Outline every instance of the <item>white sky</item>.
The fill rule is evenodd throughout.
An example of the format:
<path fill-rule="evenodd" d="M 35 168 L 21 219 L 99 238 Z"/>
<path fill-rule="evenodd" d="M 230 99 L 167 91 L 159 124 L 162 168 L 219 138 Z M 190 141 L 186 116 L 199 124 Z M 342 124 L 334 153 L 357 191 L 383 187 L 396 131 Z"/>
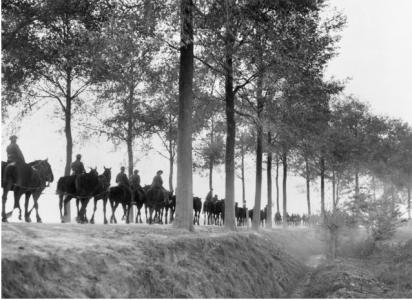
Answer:
<path fill-rule="evenodd" d="M 369 102 L 373 112 L 400 118 L 412 124 L 412 103 L 411 99 L 412 69 L 412 0 L 331 0 L 330 4 L 346 14 L 348 23 L 342 34 L 340 45 L 340 55 L 330 62 L 327 72 L 328 76 L 333 76 L 338 79 L 353 78 L 348 84 L 345 93 L 357 95 L 360 100 Z M 21 123 L 21 129 L 16 132 L 9 130 L 6 124 L 2 129 L 2 160 L 5 160 L 5 149 L 8 143 L 8 136 L 13 133 L 19 136 L 18 142 L 25 156 L 27 161 L 49 157 L 56 179 L 63 174 L 65 155 L 65 137 L 60 133 L 64 122 L 51 119 L 52 107 L 38 112 L 35 116 L 25 118 Z M 85 166 L 97 166 L 99 172 L 103 172 L 103 165 L 112 167 L 112 185 L 120 166 L 126 164 L 127 155 L 124 146 L 115 150 L 111 143 L 102 139 L 97 141 L 87 141 L 80 145 L 75 141 L 73 154 L 82 153 Z M 146 156 L 134 153 L 142 158 L 136 167 L 140 170 L 143 184 L 149 184 L 158 169 L 163 169 L 165 186 L 168 187 L 168 161 L 154 152 Z M 303 179 L 290 178 L 288 185 L 288 212 L 306 213 L 306 203 Z M 45 222 L 59 222 L 58 198 L 55 194 L 55 182 L 40 199 L 40 214 Z M 247 199 L 249 208 L 253 206 L 255 186 L 253 161 L 250 161 L 247 173 Z M 208 189 L 208 178 L 194 174 L 194 194 L 204 199 Z M 220 167 L 214 178 L 215 191 L 220 197 L 224 197 L 224 168 Z M 315 186 L 312 192 L 312 211 L 319 210 L 319 195 Z M 262 206 L 266 204 L 266 174 L 263 175 Z M 241 202 L 241 182 L 236 180 L 236 201 Z M 8 208 L 12 207 L 12 196 L 9 194 Z M 330 191 L 327 191 L 327 201 L 330 202 Z M 88 216 L 92 210 L 92 205 L 88 206 Z M 96 216 L 101 223 L 101 212 Z M 12 219 L 16 220 L 17 212 Z M 21 207 L 25 206 L 21 199 Z M 101 203 L 97 207 L 101 211 Z"/>

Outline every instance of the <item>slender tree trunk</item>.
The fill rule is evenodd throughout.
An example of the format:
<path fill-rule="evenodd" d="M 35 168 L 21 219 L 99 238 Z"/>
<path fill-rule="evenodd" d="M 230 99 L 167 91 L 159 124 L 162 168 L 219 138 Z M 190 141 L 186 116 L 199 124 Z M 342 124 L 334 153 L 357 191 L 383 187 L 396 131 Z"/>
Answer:
<path fill-rule="evenodd" d="M 359 183 L 359 172 L 357 168 L 356 167 L 355 176 L 355 198 L 358 203 L 359 203 L 360 192 Z"/>
<path fill-rule="evenodd" d="M 360 196 L 359 179 L 359 172 L 357 167 L 355 170 L 355 215 L 358 216 L 360 208 Z"/>
<path fill-rule="evenodd" d="M 340 194 L 339 190 L 340 192 L 339 186 L 340 188 L 340 182 L 339 175 L 337 176 L 336 185 L 336 202 L 338 205 L 340 198 Z"/>
<path fill-rule="evenodd" d="M 287 169 L 288 165 L 287 160 L 287 153 L 285 150 L 282 155 L 283 171 L 283 226 L 287 226 Z"/>
<path fill-rule="evenodd" d="M 320 170 L 321 188 L 321 216 L 322 222 L 324 222 L 325 214 L 325 161 L 323 155 L 320 159 Z"/>
<path fill-rule="evenodd" d="M 236 122 L 235 124 L 235 96 L 233 86 L 233 51 L 235 39 L 232 29 L 232 12 L 233 0 L 226 0 L 225 3 L 226 16 L 225 33 L 225 90 L 226 114 L 227 129 L 226 142 L 225 171 L 226 174 L 225 185 L 225 228 L 229 230 L 235 230 L 234 194 L 235 174 L 234 156 L 235 150 Z"/>
<path fill-rule="evenodd" d="M 262 168 L 263 146 L 263 126 L 261 118 L 262 118 L 263 106 L 264 106 L 263 101 L 263 74 L 259 74 L 257 81 L 257 132 L 256 153 L 256 170 L 255 193 L 255 199 L 253 215 L 252 226 L 252 230 L 258 230 L 260 222 L 261 196 L 262 180 Z"/>
<path fill-rule="evenodd" d="M 169 190 L 172 194 L 174 193 L 173 178 L 174 161 L 173 155 L 171 154 L 169 158 Z"/>
<path fill-rule="evenodd" d="M 71 88 L 72 80 L 71 69 L 66 70 L 66 105 L 64 113 L 65 113 L 65 124 L 66 146 L 66 162 L 64 175 L 66 176 L 70 175 L 71 164 L 72 162 L 73 143 L 71 125 L 71 115 L 72 101 Z M 64 207 L 65 211 L 65 215 L 64 216 L 65 222 L 71 222 L 71 212 L 70 201 L 69 204 Z"/>
<path fill-rule="evenodd" d="M 309 163 L 307 158 L 305 158 L 305 162 L 306 172 L 305 171 L 306 179 L 306 192 L 307 202 L 308 212 L 308 216 L 311 216 L 311 209 L 310 192 L 310 176 Z"/>
<path fill-rule="evenodd" d="M 172 115 L 173 114 L 169 113 L 169 135 L 168 139 L 169 143 L 169 185 L 169 190 L 173 195 L 174 191 L 173 181 L 174 161 L 174 149 L 172 133 L 173 128 L 172 127 Z"/>
<path fill-rule="evenodd" d="M 214 161 L 213 157 L 210 157 L 209 160 L 209 190 L 212 190 L 213 188 L 213 175 Z M 210 139 L 210 143 L 213 147 L 214 143 L 214 122 L 213 117 L 212 115 L 211 122 L 211 126 Z"/>
<path fill-rule="evenodd" d="M 181 14 L 181 32 L 180 55 L 179 90 L 179 108 L 178 127 L 177 150 L 177 166 L 176 211 L 175 226 L 193 231 L 193 201 L 192 186 L 193 182 L 192 175 L 192 116 L 193 96 L 192 92 L 193 80 L 193 4 L 192 0 L 181 0 L 180 4 Z"/>
<path fill-rule="evenodd" d="M 267 192 L 268 198 L 267 205 L 266 226 L 266 228 L 272 229 L 272 153 L 269 147 L 268 146 L 267 163 Z M 269 130 L 268 135 L 268 145 L 272 144 L 271 143 L 271 133 Z"/>
<path fill-rule="evenodd" d="M 133 153 L 133 121 L 134 123 L 133 116 L 133 112 L 134 92 L 134 88 L 133 84 L 129 86 L 129 97 L 127 105 L 128 122 L 127 123 L 127 135 L 126 139 L 128 158 L 128 175 L 130 179 L 131 175 L 132 177 L 134 164 Z M 134 219 L 134 207 L 133 205 L 130 207 L 130 211 L 128 215 L 129 219 L 129 222 L 133 223 Z"/>
<path fill-rule="evenodd" d="M 407 189 L 408 193 L 408 220 L 412 219 L 411 218 L 411 188 L 409 184 Z"/>
<path fill-rule="evenodd" d="M 336 181 L 335 172 L 336 171 L 332 170 L 332 202 L 334 212 L 336 208 Z"/>
<path fill-rule="evenodd" d="M 213 159 L 210 158 L 209 161 L 209 190 L 212 190 L 213 186 Z"/>
<path fill-rule="evenodd" d="M 244 161 L 245 155 L 244 151 L 244 147 L 242 144 L 241 153 L 241 172 L 242 190 L 242 201 L 244 209 L 246 207 L 245 190 L 245 166 Z"/>
<path fill-rule="evenodd" d="M 280 196 L 279 198 L 280 193 L 279 188 L 279 158 L 277 154 L 276 156 L 276 174 L 275 178 L 276 190 L 276 198 L 277 212 L 280 213 L 280 206 L 279 201 L 280 203 Z"/>

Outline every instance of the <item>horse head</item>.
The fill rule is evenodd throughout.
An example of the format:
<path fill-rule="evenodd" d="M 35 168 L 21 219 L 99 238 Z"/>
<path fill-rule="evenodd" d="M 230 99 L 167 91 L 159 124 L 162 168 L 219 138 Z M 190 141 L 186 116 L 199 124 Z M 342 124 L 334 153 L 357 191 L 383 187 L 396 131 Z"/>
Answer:
<path fill-rule="evenodd" d="M 110 184 L 111 178 L 111 168 L 108 168 L 104 167 L 104 171 L 103 174 L 106 178 L 109 184 Z"/>
<path fill-rule="evenodd" d="M 54 178 L 54 176 L 50 165 L 47 158 L 44 160 L 40 160 L 36 161 L 33 167 L 37 167 L 35 168 L 44 176 L 45 180 L 50 183 L 53 182 Z"/>
<path fill-rule="evenodd" d="M 88 174 L 92 174 L 97 176 L 98 175 L 97 168 L 97 167 L 94 168 L 90 167 L 89 166 L 90 170 Z"/>

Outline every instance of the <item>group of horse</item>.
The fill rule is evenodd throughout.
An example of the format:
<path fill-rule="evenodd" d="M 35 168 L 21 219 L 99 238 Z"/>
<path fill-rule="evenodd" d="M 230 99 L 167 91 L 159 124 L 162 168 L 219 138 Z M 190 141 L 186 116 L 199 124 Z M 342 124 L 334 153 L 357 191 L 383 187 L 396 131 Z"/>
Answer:
<path fill-rule="evenodd" d="M 56 192 L 59 198 L 60 217 L 62 222 L 67 221 L 67 206 L 72 199 L 76 199 L 77 215 L 76 220 L 80 223 L 87 223 L 86 209 L 89 202 L 93 197 L 94 205 L 90 223 L 95 223 L 94 217 L 97 207 L 97 201 L 103 200 L 103 223 L 108 224 L 106 205 L 109 200 L 112 212 L 109 223 L 117 223 L 115 212 L 120 204 L 124 210 L 122 220 L 129 224 L 131 208 L 135 205 L 137 209 L 135 223 L 142 223 L 141 210 L 144 204 L 145 210 L 146 222 L 150 224 L 155 223 L 163 223 L 173 222 L 176 206 L 176 195 L 160 188 L 153 188 L 149 185 L 140 188 L 133 188 L 124 185 L 110 186 L 111 176 L 111 168 L 104 167 L 104 171 L 100 176 L 96 169 L 91 169 L 88 173 L 60 177 L 57 183 L 57 188 Z M 2 203 L 2 221 L 6 222 L 15 209 L 19 209 L 19 219 L 22 220 L 22 212 L 19 202 L 21 196 L 25 194 L 25 211 L 24 218 L 25 222 L 31 222 L 30 214 L 35 208 L 37 222 L 42 222 L 38 210 L 38 200 L 43 191 L 55 179 L 50 165 L 47 160 L 37 160 L 30 163 L 10 164 L 2 161 L 2 186 L 3 190 Z M 225 218 L 225 200 L 216 198 L 205 199 L 203 204 L 204 224 L 223 226 Z M 301 224 L 310 225 L 318 222 L 315 215 L 310 216 L 295 214 L 286 214 L 287 224 L 297 226 Z M 249 210 L 245 207 L 240 207 L 235 203 L 235 215 L 237 226 L 245 226 L 248 222 L 248 218 L 253 219 L 253 209 Z M 193 197 L 193 208 L 194 212 L 193 223 L 200 226 L 200 216 L 202 209 L 202 200 L 198 197 Z M 14 191 L 14 206 L 11 212 L 5 213 L 5 207 L 8 191 Z M 267 206 L 260 211 L 260 226 L 266 222 Z M 274 220 L 277 225 L 282 224 L 282 215 L 277 211 Z M 31 195 L 34 202 L 33 207 L 29 210 L 28 205 Z"/>
<path fill-rule="evenodd" d="M 110 223 L 118 223 L 115 214 L 119 204 L 123 209 L 123 215 L 122 219 L 129 223 L 130 221 L 130 214 L 133 206 L 136 206 L 137 212 L 135 222 L 142 223 L 141 212 L 143 205 L 145 205 L 146 220 L 149 224 L 156 223 L 162 223 L 163 215 L 165 213 L 165 221 L 167 224 L 168 214 L 170 210 L 171 220 L 173 220 L 176 203 L 176 197 L 161 188 L 153 187 L 149 185 L 134 188 L 127 185 L 110 186 L 111 176 L 111 168 L 104 167 L 104 173 L 99 176 L 96 169 L 91 169 L 88 173 L 77 175 L 64 176 L 58 180 L 56 193 L 59 195 L 59 202 L 60 216 L 63 223 L 66 219 L 66 208 L 71 199 L 76 198 L 77 216 L 76 220 L 80 223 L 85 223 L 89 222 L 86 215 L 86 209 L 91 197 L 94 201 L 93 213 L 89 223 L 95 223 L 94 217 L 97 207 L 97 200 L 103 200 L 103 220 L 104 224 L 108 223 L 106 212 L 107 201 L 109 201 L 112 212 L 110 219 Z M 81 205 L 79 210 L 79 202 Z"/>

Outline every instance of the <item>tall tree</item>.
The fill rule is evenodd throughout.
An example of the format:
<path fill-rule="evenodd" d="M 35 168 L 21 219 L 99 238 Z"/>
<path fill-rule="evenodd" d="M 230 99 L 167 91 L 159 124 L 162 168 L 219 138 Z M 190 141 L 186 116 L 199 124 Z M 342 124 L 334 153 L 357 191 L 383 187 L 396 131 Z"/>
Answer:
<path fill-rule="evenodd" d="M 192 110 L 193 94 L 192 90 L 193 84 L 193 4 L 192 0 L 181 0 L 180 5 L 181 30 L 179 88 L 179 110 L 177 148 L 177 163 L 176 216 L 175 223 L 177 227 L 193 230 L 192 215 L 193 217 L 192 168 Z"/>

